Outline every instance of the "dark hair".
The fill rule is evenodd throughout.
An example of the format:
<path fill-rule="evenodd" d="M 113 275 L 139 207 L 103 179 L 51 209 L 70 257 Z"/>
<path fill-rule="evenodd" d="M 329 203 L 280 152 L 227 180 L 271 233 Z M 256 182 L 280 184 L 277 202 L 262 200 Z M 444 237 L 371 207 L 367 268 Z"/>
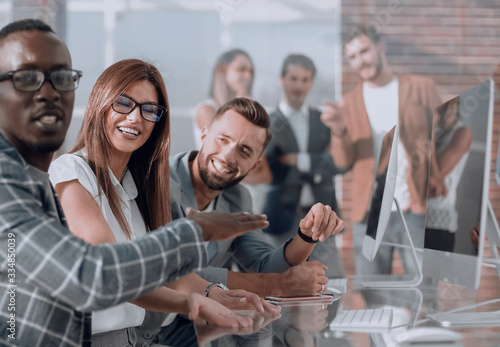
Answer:
<path fill-rule="evenodd" d="M 238 98 L 235 98 L 221 106 L 217 111 L 212 122 L 214 122 L 228 110 L 232 110 L 241 115 L 253 124 L 259 127 L 266 129 L 266 137 L 263 148 L 265 149 L 267 145 L 271 140 L 272 136 L 270 129 L 270 120 L 268 114 L 264 108 L 257 101 L 247 98 L 242 97 Z"/>
<path fill-rule="evenodd" d="M 12 22 L 3 27 L 0 31 L 0 41 L 10 34 L 21 31 L 33 31 L 50 32 L 54 33 L 51 27 L 42 21 L 41 20 L 29 18 L 30 19 L 24 19 Z"/>
<path fill-rule="evenodd" d="M 351 28 L 344 37 L 343 43 L 343 47 L 344 46 L 356 38 L 363 35 L 367 36 L 373 44 L 376 44 L 380 42 L 380 35 L 377 29 L 373 26 L 356 26 L 358 27 Z"/>
<path fill-rule="evenodd" d="M 213 70 L 213 72 L 209 90 L 209 97 L 215 100 L 220 105 L 234 98 L 235 94 L 227 85 L 226 80 L 226 71 L 227 67 L 237 56 L 242 55 L 246 57 L 250 62 L 253 67 L 253 63 L 248 53 L 243 50 L 239 49 L 232 49 L 222 54 L 218 59 Z M 250 84 L 248 89 L 249 95 L 252 88 L 252 84 Z"/>
<path fill-rule="evenodd" d="M 126 59 L 113 64 L 104 71 L 97 80 L 90 94 L 82 126 L 75 143 L 69 153 L 75 152 L 83 148 L 86 150 L 89 164 L 96 175 L 98 184 L 108 199 L 112 212 L 126 235 L 130 238 L 130 227 L 127 223 L 122 211 L 120 200 L 110 179 L 108 166 L 110 155 L 111 144 L 106 134 L 106 120 L 111 108 L 112 103 L 133 84 L 138 81 L 146 80 L 152 83 L 156 90 L 158 98 L 158 104 L 167 108 L 167 112 L 154 127 L 152 132 L 145 144 L 134 152 L 129 160 L 128 167 L 133 177 L 138 189 L 137 203 L 148 230 L 153 230 L 168 223 L 171 218 L 169 191 L 169 162 L 168 158 L 170 145 L 169 107 L 166 89 L 163 79 L 157 68 L 146 62 L 136 59 Z"/>
<path fill-rule="evenodd" d="M 300 54 L 289 54 L 285 59 L 282 66 L 281 72 L 281 76 L 283 77 L 285 76 L 290 65 L 297 65 L 312 72 L 313 77 L 315 76 L 316 70 L 314 63 L 311 59 L 304 55 Z"/>

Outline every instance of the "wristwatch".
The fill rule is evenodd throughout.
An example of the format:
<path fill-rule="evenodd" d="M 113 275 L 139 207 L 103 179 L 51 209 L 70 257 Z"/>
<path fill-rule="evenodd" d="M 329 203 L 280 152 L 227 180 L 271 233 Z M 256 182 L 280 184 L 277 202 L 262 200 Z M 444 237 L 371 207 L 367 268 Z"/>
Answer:
<path fill-rule="evenodd" d="M 313 244 L 318 242 L 318 239 L 315 240 L 301 232 L 300 227 L 298 229 L 298 236 L 304 241 L 308 243 L 309 243 Z"/>
<path fill-rule="evenodd" d="M 205 289 L 203 293 L 203 296 L 208 297 L 210 290 L 214 287 L 218 287 L 224 290 L 225 291 L 229 290 L 227 286 L 220 282 L 216 283 L 210 283 Z"/>

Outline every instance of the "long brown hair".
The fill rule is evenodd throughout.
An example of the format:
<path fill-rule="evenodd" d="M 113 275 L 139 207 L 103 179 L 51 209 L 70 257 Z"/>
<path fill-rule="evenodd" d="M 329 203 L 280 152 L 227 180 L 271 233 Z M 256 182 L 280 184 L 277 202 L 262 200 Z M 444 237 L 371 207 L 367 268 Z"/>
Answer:
<path fill-rule="evenodd" d="M 121 208 L 122 202 L 111 181 L 108 166 L 111 144 L 106 134 L 106 119 L 112 104 L 120 94 L 124 93 L 134 82 L 145 80 L 151 82 L 157 91 L 159 104 L 167 108 L 167 112 L 155 126 L 149 138 L 144 145 L 133 153 L 129 161 L 128 166 L 138 190 L 137 203 L 148 230 L 153 230 L 171 221 L 171 214 L 169 192 L 169 163 L 170 129 L 169 121 L 170 115 L 167 94 L 163 79 L 157 68 L 150 64 L 137 59 L 126 59 L 118 62 L 107 68 L 99 77 L 90 94 L 82 126 L 75 145 L 68 151 L 72 153 L 84 148 L 87 154 L 88 163 L 96 175 L 99 188 L 99 197 L 103 192 L 108 200 L 113 213 L 126 236 L 130 239 L 131 231 Z"/>
<path fill-rule="evenodd" d="M 227 66 L 240 55 L 242 55 L 248 59 L 253 67 L 253 63 L 248 53 L 240 49 L 233 49 L 224 53 L 219 57 L 213 70 L 213 72 L 209 90 L 209 97 L 215 100 L 216 103 L 220 106 L 234 98 L 236 94 L 228 85 L 226 81 Z M 247 91 L 250 95 L 253 83 L 253 74 L 252 77 L 252 81 L 248 87 Z"/>

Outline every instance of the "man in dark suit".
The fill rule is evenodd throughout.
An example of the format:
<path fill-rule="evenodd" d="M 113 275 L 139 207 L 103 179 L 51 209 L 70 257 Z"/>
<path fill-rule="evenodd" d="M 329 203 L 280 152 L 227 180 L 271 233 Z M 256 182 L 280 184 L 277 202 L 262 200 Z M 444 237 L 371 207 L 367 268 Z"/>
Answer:
<path fill-rule="evenodd" d="M 336 199 L 333 177 L 339 172 L 329 152 L 330 136 L 330 129 L 323 124 L 320 119 L 321 113 L 317 110 L 307 107 L 304 102 L 306 97 L 312 86 L 316 70 L 313 61 L 304 55 L 291 54 L 284 61 L 281 73 L 280 83 L 284 91 L 284 96 L 277 109 L 270 114 L 271 126 L 273 137 L 266 150 L 266 155 L 273 177 L 268 187 L 264 211 L 270 221 L 270 225 L 265 231 L 270 234 L 271 239 L 278 244 L 285 240 L 297 232 L 296 227 L 298 221 L 303 218 L 315 202 L 320 202 L 330 207 L 339 214 L 339 210 Z M 326 255 L 337 251 L 332 237 L 330 241 L 332 247 L 323 247 Z M 339 268 L 332 272 L 342 276 L 343 270 L 339 256 Z"/>

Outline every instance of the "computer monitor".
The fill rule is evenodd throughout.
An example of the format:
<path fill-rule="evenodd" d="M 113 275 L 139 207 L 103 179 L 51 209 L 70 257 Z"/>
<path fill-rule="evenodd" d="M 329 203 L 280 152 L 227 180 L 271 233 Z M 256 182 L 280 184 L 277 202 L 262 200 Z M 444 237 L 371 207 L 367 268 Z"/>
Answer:
<path fill-rule="evenodd" d="M 367 227 L 362 246 L 362 253 L 364 257 L 371 261 L 375 258 L 381 244 L 390 244 L 384 238 L 392 211 L 393 202 L 395 204 L 401 221 L 401 232 L 406 234 L 409 245 L 391 244 L 393 246 L 399 247 L 410 248 L 417 273 L 411 275 L 414 277 L 392 275 L 394 276 L 378 275 L 368 277 L 360 283 L 364 288 L 378 288 L 411 287 L 416 286 L 422 281 L 422 276 L 413 244 L 407 225 L 397 200 L 394 197 L 395 188 L 398 169 L 397 165 L 398 151 L 398 127 L 395 126 L 383 137 L 381 149 L 377 165 L 375 179 L 370 206 L 367 218 Z"/>
<path fill-rule="evenodd" d="M 397 147 L 398 135 L 397 126 L 394 126 L 383 138 L 382 144 L 377 166 L 374 185 L 372 193 L 372 197 L 368 214 L 366 234 L 363 240 L 362 253 L 364 257 L 371 261 L 374 259 L 384 236 L 389 220 L 394 197 L 394 193 L 397 174 Z"/>
<path fill-rule="evenodd" d="M 494 91 L 492 80 L 487 80 L 466 91 L 438 107 L 438 113 L 443 114 L 443 110 L 453 106 L 462 125 L 470 129 L 472 133 L 472 143 L 456 191 L 448 191 L 447 194 L 456 194 L 457 228 L 455 232 L 455 243 L 451 251 L 424 248 L 422 271 L 425 276 L 475 289 L 479 286 L 487 218 L 491 143 L 491 137 Z M 469 231 L 479 223 L 480 240 L 478 251 L 474 248 L 470 241 Z M 427 223 L 428 225 L 431 205 L 428 200 Z"/>

